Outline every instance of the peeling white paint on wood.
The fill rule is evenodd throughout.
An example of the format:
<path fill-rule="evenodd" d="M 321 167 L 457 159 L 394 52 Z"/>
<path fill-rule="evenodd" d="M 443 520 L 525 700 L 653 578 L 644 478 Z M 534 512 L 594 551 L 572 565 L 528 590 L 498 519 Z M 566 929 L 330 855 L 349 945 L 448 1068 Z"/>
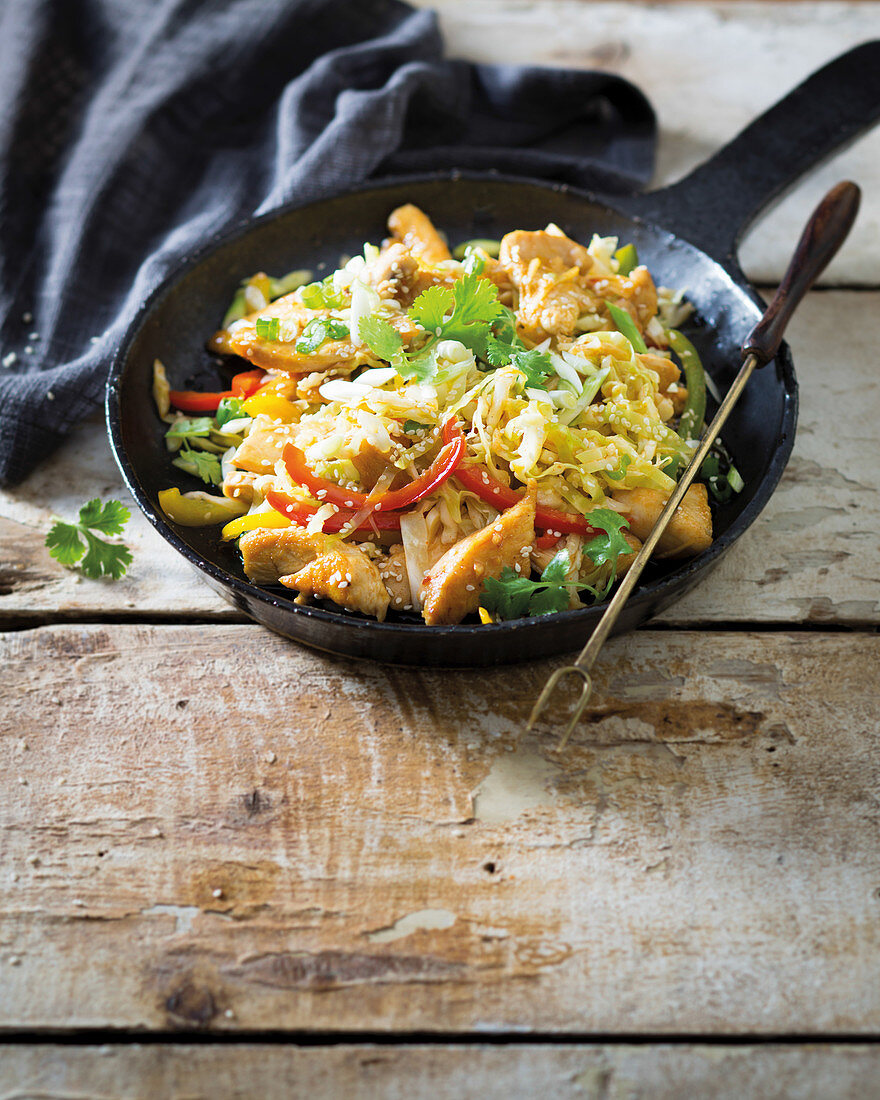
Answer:
<path fill-rule="evenodd" d="M 880 846 L 880 726 L 869 691 L 880 656 L 878 635 L 642 631 L 611 641 L 600 662 L 588 718 L 564 754 L 555 753 L 559 728 L 541 730 L 522 749 L 547 765 L 519 775 L 521 813 L 508 820 L 479 820 L 472 797 L 509 760 L 532 699 L 557 661 L 481 672 L 432 672 L 341 661 L 297 648 L 255 626 L 131 626 L 57 627 L 0 635 L 6 691 L 0 726 L 0 979 L 0 1027 L 167 1027 L 656 1033 L 873 1033 L 880 1025 Z M 407 932 L 384 943 L 369 938 L 382 929 Z"/>

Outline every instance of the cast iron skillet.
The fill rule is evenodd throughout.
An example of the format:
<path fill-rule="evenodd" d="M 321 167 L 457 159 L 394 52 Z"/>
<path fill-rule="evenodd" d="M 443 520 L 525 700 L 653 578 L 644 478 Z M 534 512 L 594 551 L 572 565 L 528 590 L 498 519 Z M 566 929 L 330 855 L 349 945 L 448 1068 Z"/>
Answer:
<path fill-rule="evenodd" d="M 388 213 L 397 205 L 411 201 L 424 209 L 453 242 L 556 222 L 575 239 L 588 239 L 594 231 L 633 242 L 659 284 L 685 287 L 697 310 L 692 336 L 721 392 L 740 367 L 739 345 L 762 313 L 762 304 L 740 270 L 735 253 L 740 237 L 762 208 L 827 154 L 855 138 L 880 115 L 880 41 L 864 44 L 821 69 L 680 183 L 654 193 L 607 197 L 537 181 L 466 172 L 382 181 L 305 207 L 293 205 L 250 220 L 217 237 L 172 273 L 142 306 L 113 362 L 107 392 L 107 420 L 113 450 L 128 487 L 153 526 L 204 575 L 210 585 L 239 609 L 276 632 L 325 651 L 398 663 L 454 667 L 493 665 L 561 653 L 582 646 L 606 605 L 501 624 L 428 627 L 412 616 L 390 616 L 384 624 L 324 606 L 298 606 L 281 590 L 266 591 L 246 581 L 235 545 L 219 543 L 218 528 L 181 528 L 169 522 L 158 506 L 157 491 L 181 480 L 171 469 L 151 397 L 152 361 L 161 358 L 177 388 L 223 389 L 230 373 L 203 349 L 242 277 L 260 269 L 275 274 L 301 267 L 334 269 L 342 254 L 358 252 L 365 240 L 380 241 Z M 790 353 L 784 344 L 776 360 L 752 378 L 723 435 L 745 480 L 745 490 L 714 515 L 716 540 L 708 551 L 687 563 L 652 567 L 619 618 L 617 631 L 630 630 L 687 592 L 754 521 L 778 483 L 794 442 L 798 392 Z"/>

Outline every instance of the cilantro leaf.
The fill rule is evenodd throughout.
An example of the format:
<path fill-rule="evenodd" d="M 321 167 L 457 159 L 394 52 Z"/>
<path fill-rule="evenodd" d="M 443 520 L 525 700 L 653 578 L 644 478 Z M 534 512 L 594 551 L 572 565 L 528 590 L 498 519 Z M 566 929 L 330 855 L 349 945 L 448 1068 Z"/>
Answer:
<path fill-rule="evenodd" d="M 568 609 L 571 588 L 582 587 L 565 580 L 571 565 L 568 550 L 560 550 L 549 562 L 537 582 L 507 567 L 503 569 L 499 578 L 485 578 L 480 602 L 484 608 L 502 619 L 511 619 L 555 613 Z"/>
<path fill-rule="evenodd" d="M 617 469 L 613 471 L 606 471 L 605 476 L 614 481 L 621 481 L 625 476 L 627 470 L 632 460 L 632 456 L 628 454 L 624 454 Z"/>
<path fill-rule="evenodd" d="M 218 426 L 223 427 L 227 422 L 237 419 L 245 414 L 243 409 L 243 405 L 241 400 L 237 398 L 223 398 L 219 403 L 215 418 Z"/>
<path fill-rule="evenodd" d="M 213 425 L 213 419 L 209 417 L 199 417 L 190 419 L 181 418 L 172 423 L 165 434 L 165 439 L 173 442 L 177 441 L 187 445 L 189 437 L 207 437 Z"/>
<path fill-rule="evenodd" d="M 307 323 L 295 344 L 295 350 L 302 354 L 310 354 L 314 352 L 328 340 L 339 340 L 349 336 L 349 327 L 343 322 L 335 318 L 316 318 Z"/>
<path fill-rule="evenodd" d="M 536 583 L 524 576 L 515 572 L 510 566 L 504 566 L 499 579 L 488 577 L 484 580 L 481 601 L 482 607 L 503 619 L 512 619 L 524 617 L 528 613 L 529 603 L 534 592 Z"/>
<path fill-rule="evenodd" d="M 257 337 L 269 341 L 277 341 L 280 329 L 280 321 L 278 317 L 257 317 L 255 323 L 256 333 Z"/>
<path fill-rule="evenodd" d="M 536 616 L 557 613 L 568 609 L 570 601 L 568 589 L 563 585 L 549 585 L 542 590 L 535 592 L 531 599 L 529 607 L 529 616 Z"/>
<path fill-rule="evenodd" d="M 132 554 L 126 546 L 107 542 L 85 531 L 84 533 L 88 547 L 87 551 L 80 564 L 81 569 L 85 575 L 91 578 L 96 578 L 106 574 L 116 581 L 122 577 L 132 560 Z"/>
<path fill-rule="evenodd" d="M 129 509 L 120 502 L 112 499 L 102 506 L 97 497 L 83 506 L 79 512 L 79 521 L 82 526 L 107 535 L 120 535 L 131 514 Z"/>
<path fill-rule="evenodd" d="M 510 363 L 526 375 L 526 382 L 528 386 L 546 389 L 545 383 L 547 378 L 555 372 L 548 354 L 539 352 L 534 349 L 522 351 L 515 351 L 511 357 Z"/>
<path fill-rule="evenodd" d="M 480 325 L 487 326 L 498 317 L 503 308 L 498 298 L 497 288 L 492 282 L 475 274 L 466 274 L 461 279 L 456 281 L 452 289 L 454 305 L 452 313 L 444 327 L 444 337 L 448 339 L 461 339 L 461 333 L 467 334 L 471 326 Z"/>
<path fill-rule="evenodd" d="M 445 315 L 453 308 L 454 302 L 453 292 L 449 288 L 441 286 L 431 286 L 419 295 L 407 312 L 409 317 L 432 335 L 437 336 L 443 328 Z"/>
<path fill-rule="evenodd" d="M 358 326 L 360 341 L 366 345 L 376 356 L 390 363 L 398 356 L 403 353 L 403 340 L 399 333 L 385 320 L 374 314 L 361 320 Z"/>
<path fill-rule="evenodd" d="M 604 534 L 597 536 L 584 546 L 583 552 L 598 567 L 609 562 L 613 563 L 612 578 L 615 572 L 618 556 L 632 552 L 632 548 L 622 533 L 622 529 L 630 527 L 628 521 L 620 514 L 610 509 L 598 508 L 588 512 L 587 518 L 591 527 L 603 529 Z"/>
<path fill-rule="evenodd" d="M 208 484 L 221 485 L 223 478 L 221 464 L 219 456 L 215 454 L 185 447 L 172 462 L 173 465 L 198 478 Z"/>
<path fill-rule="evenodd" d="M 516 333 L 516 315 L 508 306 L 502 306 L 501 310 L 491 326 L 492 334 L 500 341 L 521 349 L 525 346 Z"/>
<path fill-rule="evenodd" d="M 411 420 L 406 420 L 403 425 L 403 430 L 406 434 L 410 434 L 419 431 L 428 429 L 432 426 Z"/>
<path fill-rule="evenodd" d="M 45 545 L 50 549 L 50 555 L 64 565 L 72 565 L 82 557 L 86 549 L 77 526 L 60 521 L 57 521 L 46 535 Z"/>
<path fill-rule="evenodd" d="M 118 536 L 130 517 L 130 510 L 118 501 L 111 500 L 102 505 L 98 498 L 88 502 L 79 509 L 79 522 L 72 524 L 57 520 L 46 536 L 45 544 L 49 549 L 50 555 L 64 565 L 72 566 L 78 563 L 82 572 L 91 579 L 106 575 L 118 580 L 125 572 L 132 559 L 131 553 L 125 545 L 105 541 L 93 532 Z"/>

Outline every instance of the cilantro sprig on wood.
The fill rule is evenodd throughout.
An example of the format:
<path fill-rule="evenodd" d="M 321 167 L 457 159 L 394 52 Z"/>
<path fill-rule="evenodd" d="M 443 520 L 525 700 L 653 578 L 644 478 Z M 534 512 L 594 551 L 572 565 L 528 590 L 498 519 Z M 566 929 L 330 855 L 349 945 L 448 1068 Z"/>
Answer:
<path fill-rule="evenodd" d="M 78 523 L 68 523 L 58 519 L 48 533 L 45 542 L 51 556 L 65 566 L 78 567 L 85 576 L 94 579 L 107 575 L 115 580 L 123 576 L 132 559 L 131 552 L 124 544 L 109 541 L 101 536 L 119 536 L 130 516 L 130 510 L 118 501 L 112 499 L 103 504 L 97 498 L 80 507 Z"/>

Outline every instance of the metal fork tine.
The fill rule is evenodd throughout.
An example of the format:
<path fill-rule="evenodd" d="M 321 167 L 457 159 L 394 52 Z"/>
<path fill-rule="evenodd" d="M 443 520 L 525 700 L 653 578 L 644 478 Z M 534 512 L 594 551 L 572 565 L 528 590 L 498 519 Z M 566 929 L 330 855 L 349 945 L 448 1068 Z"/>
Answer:
<path fill-rule="evenodd" d="M 581 695 L 575 710 L 574 715 L 559 745 L 559 750 L 564 747 L 583 713 L 592 691 L 592 684 L 591 679 L 587 671 L 575 665 L 569 665 L 556 670 L 548 679 L 532 710 L 525 731 L 530 732 L 561 678 L 570 673 L 576 674 L 583 681 Z"/>

